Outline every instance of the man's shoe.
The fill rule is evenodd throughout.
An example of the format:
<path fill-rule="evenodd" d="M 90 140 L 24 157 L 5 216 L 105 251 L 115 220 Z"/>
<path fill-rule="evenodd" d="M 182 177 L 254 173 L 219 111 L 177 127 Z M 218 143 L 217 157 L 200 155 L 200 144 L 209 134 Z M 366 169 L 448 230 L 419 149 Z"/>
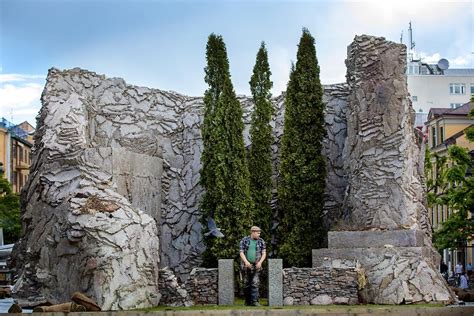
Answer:
<path fill-rule="evenodd" d="M 22 313 L 22 309 L 18 304 L 14 304 L 8 309 L 8 313 Z"/>

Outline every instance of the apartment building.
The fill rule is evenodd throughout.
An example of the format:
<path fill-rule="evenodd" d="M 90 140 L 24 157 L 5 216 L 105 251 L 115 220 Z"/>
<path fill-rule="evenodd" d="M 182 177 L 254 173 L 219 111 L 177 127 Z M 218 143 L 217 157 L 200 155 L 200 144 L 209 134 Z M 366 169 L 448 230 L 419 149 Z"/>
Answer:
<path fill-rule="evenodd" d="M 29 174 L 29 168 L 31 164 L 31 150 L 33 146 L 33 138 L 34 128 L 27 122 L 16 125 L 1 117 L 0 122 L 0 159 L 5 177 L 9 180 L 13 187 L 13 191 L 19 193 L 26 182 Z"/>
<path fill-rule="evenodd" d="M 464 133 L 467 128 L 474 125 L 474 119 L 470 118 L 469 114 L 474 105 L 469 102 L 455 108 L 434 108 L 430 109 L 426 125 L 428 134 L 427 144 L 431 152 L 441 156 L 447 156 L 449 146 L 456 145 L 466 148 L 470 151 L 472 157 L 474 157 L 474 142 L 469 142 Z M 451 251 L 446 249 L 443 254 L 444 261 L 451 267 L 457 262 L 469 263 L 474 263 L 474 255 L 472 242 L 465 245 L 465 249 L 459 249 Z M 451 216 L 453 210 L 441 205 L 434 205 L 429 211 L 429 215 L 434 231 Z"/>

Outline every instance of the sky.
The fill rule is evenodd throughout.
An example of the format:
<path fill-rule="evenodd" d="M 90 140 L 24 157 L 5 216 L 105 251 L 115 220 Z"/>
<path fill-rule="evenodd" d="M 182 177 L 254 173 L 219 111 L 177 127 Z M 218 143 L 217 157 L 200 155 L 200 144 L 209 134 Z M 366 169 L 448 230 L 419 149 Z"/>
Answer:
<path fill-rule="evenodd" d="M 35 125 L 35 118 L 41 106 L 40 98 L 49 68 L 69 69 L 78 67 L 111 77 L 121 77 L 129 84 L 174 91 L 191 96 L 202 96 L 207 87 L 204 81 L 205 49 L 209 34 L 214 33 L 222 35 L 226 45 L 232 79 L 236 93 L 250 95 L 249 82 L 258 49 L 262 41 L 266 42 L 273 83 L 273 95 L 278 95 L 286 89 L 291 63 L 296 61 L 297 45 L 304 26 L 314 35 L 322 84 L 345 82 L 347 47 L 356 35 L 366 34 L 384 37 L 398 43 L 403 32 L 403 43 L 408 44 L 408 25 L 411 20 L 416 53 L 425 61 L 435 63 L 441 58 L 449 59 L 450 68 L 474 68 L 474 0 L 396 0 L 333 0 L 305 1 L 275 0 L 271 1 L 223 0 L 208 1 L 122 0 L 0 0 L 0 116 L 18 124 L 26 120 Z"/>

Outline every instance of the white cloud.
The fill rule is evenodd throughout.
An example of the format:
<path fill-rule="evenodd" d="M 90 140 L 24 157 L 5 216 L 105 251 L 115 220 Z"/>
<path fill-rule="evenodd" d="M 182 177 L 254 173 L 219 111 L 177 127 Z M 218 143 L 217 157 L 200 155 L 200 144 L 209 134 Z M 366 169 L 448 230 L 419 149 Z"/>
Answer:
<path fill-rule="evenodd" d="M 473 54 L 466 53 L 466 54 L 458 56 L 453 57 L 447 56 L 443 56 L 439 53 L 436 53 L 430 54 L 423 52 L 419 52 L 416 57 L 419 57 L 422 61 L 422 62 L 430 64 L 435 64 L 442 58 L 446 58 L 449 62 L 450 68 L 455 68 L 470 67 L 472 63 L 474 58 Z"/>
<path fill-rule="evenodd" d="M 44 76 L 39 75 L 35 75 L 15 74 L 0 74 L 0 83 L 9 82 L 22 82 L 37 79 L 44 79 Z M 0 70 L 1 72 L 1 67 Z"/>
<path fill-rule="evenodd" d="M 40 99 L 43 88 L 41 84 L 25 81 L 29 78 L 32 79 L 32 76 L 24 75 L 5 75 L 4 78 L 9 78 L 8 82 L 16 82 L 14 83 L 8 83 L 0 84 L 0 117 L 4 117 L 9 120 L 13 121 L 13 123 L 19 123 L 25 121 L 25 120 L 29 122 L 33 125 L 35 124 L 35 117 L 40 108 Z M 20 80 L 11 80 L 11 78 L 23 78 Z"/>
<path fill-rule="evenodd" d="M 273 82 L 272 95 L 276 96 L 280 95 L 282 91 L 286 91 L 288 82 L 291 65 L 291 60 L 296 60 L 296 53 L 293 57 L 288 50 L 282 47 L 269 47 L 269 61 L 270 67 L 272 74 L 271 79 Z"/>

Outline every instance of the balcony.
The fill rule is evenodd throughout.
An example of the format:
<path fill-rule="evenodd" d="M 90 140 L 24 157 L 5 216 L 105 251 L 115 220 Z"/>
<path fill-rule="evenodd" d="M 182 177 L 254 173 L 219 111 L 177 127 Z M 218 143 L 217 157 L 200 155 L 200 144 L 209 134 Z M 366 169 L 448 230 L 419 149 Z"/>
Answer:
<path fill-rule="evenodd" d="M 23 161 L 15 161 L 14 164 L 14 169 L 19 170 L 28 170 L 30 167 L 31 166 L 27 163 Z"/>

